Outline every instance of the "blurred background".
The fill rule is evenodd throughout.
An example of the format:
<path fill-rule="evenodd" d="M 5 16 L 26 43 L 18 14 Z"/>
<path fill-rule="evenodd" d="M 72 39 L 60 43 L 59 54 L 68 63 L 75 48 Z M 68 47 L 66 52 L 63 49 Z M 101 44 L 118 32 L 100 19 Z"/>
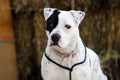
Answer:
<path fill-rule="evenodd" d="M 14 46 L 14 50 L 16 50 L 10 54 L 14 53 L 14 59 L 12 58 L 11 62 L 14 62 L 15 70 L 16 71 L 14 77 L 17 76 L 14 80 L 39 80 L 43 79 L 41 77 L 40 66 L 42 54 L 45 48 L 47 41 L 47 39 L 45 31 L 45 22 L 43 16 L 43 8 L 47 7 L 51 7 L 64 10 L 71 10 L 71 9 L 84 11 L 86 14 L 85 18 L 81 23 L 79 28 L 81 37 L 87 46 L 92 49 L 99 55 L 103 68 L 109 79 L 110 80 L 120 80 L 120 0 L 0 0 L 0 5 L 3 4 L 5 5 L 1 6 L 0 7 L 0 13 L 2 13 L 3 11 L 8 14 L 4 15 L 6 14 L 3 13 L 4 17 L 0 15 L 0 20 L 3 21 L 5 16 L 11 17 L 10 18 L 9 20 L 11 28 L 10 32 L 5 35 L 7 35 L 11 33 L 13 37 L 10 37 L 4 38 L 0 36 L 0 44 L 13 44 Z M 0 26 L 0 31 L 0 35 L 3 34 L 3 26 Z M 0 54 L 4 54 L 4 50 L 2 49 L 0 53 Z M 10 47 L 5 48 L 6 50 L 12 47 L 10 46 L 12 45 L 7 45 Z M 0 25 L 3 24 L 8 24 L 8 20 L 7 23 L 5 23 L 1 22 Z M 0 70 L 0 76 L 2 73 L 1 68 Z M 8 80 L 13 80 L 12 78 L 10 79 L 5 79 Z M 5 2 L 9 2 L 6 5 Z"/>

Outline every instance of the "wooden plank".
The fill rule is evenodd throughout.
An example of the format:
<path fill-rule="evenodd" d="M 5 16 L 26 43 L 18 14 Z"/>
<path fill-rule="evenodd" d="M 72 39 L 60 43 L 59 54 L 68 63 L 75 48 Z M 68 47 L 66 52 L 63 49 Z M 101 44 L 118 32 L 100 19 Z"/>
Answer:
<path fill-rule="evenodd" d="M 17 63 L 16 65 L 16 60 L 15 47 L 13 43 L 5 43 L 1 44 L 0 42 L 0 80 L 18 80 L 17 65 L 16 67 Z"/>
<path fill-rule="evenodd" d="M 0 0 L 0 80 L 18 80 L 18 73 L 16 59 L 16 54 L 15 50 L 14 37 L 13 31 L 12 20 L 10 5 L 9 0 Z"/>
<path fill-rule="evenodd" d="M 10 5 L 9 0 L 0 0 L 0 41 L 2 39 L 6 39 L 4 40 L 8 39 L 12 40 L 11 39 L 13 40 L 14 38 L 12 24 L 12 19 Z"/>

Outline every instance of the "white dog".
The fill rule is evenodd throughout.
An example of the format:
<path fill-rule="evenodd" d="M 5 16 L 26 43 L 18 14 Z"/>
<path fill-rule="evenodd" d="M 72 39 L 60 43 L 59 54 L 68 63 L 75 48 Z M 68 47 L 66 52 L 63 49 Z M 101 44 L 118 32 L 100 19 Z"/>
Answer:
<path fill-rule="evenodd" d="M 85 15 L 85 13 L 81 11 L 73 11 L 75 10 L 68 11 L 64 11 L 51 8 L 45 8 L 44 11 L 44 16 L 47 23 L 46 31 L 48 38 L 48 43 L 42 58 L 41 68 L 42 74 L 43 79 L 46 80 L 107 80 L 107 78 L 103 73 L 101 69 L 100 62 L 98 57 L 95 52 L 85 46 L 82 41 L 79 35 L 79 31 L 78 27 L 80 23 L 83 19 Z"/>

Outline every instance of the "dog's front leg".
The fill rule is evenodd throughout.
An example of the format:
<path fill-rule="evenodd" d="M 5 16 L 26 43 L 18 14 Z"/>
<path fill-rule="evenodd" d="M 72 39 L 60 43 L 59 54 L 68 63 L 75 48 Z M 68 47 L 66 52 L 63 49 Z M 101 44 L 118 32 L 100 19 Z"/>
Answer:
<path fill-rule="evenodd" d="M 101 68 L 99 58 L 97 57 L 94 63 L 94 67 L 92 77 L 93 75 L 93 79 L 91 80 L 107 80 L 107 77 L 103 72 Z"/>

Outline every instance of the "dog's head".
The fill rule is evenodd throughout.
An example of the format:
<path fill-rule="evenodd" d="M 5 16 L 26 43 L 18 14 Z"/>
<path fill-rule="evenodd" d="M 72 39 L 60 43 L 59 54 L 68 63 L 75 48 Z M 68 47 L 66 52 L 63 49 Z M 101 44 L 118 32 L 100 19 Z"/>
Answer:
<path fill-rule="evenodd" d="M 79 31 L 78 27 L 80 23 L 83 19 L 85 15 L 85 13 L 81 11 L 75 11 L 73 10 L 69 11 L 65 11 L 59 10 L 52 8 L 45 8 L 44 11 L 44 16 L 47 23 L 46 30 L 46 31 L 48 38 L 48 45 L 46 45 L 53 49 L 55 49 L 61 52 L 62 53 L 68 53 L 72 51 L 75 47 L 76 42 L 79 36 Z"/>

